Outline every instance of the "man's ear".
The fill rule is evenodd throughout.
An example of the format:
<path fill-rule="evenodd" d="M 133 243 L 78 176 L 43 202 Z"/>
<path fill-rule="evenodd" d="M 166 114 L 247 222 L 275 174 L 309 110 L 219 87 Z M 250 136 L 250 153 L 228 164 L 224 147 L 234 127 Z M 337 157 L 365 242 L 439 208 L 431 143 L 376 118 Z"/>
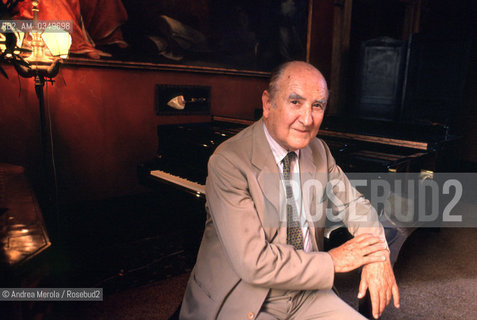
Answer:
<path fill-rule="evenodd" d="M 264 90 L 262 94 L 262 98 L 263 116 L 264 118 L 268 118 L 269 111 L 272 106 L 271 98 L 269 92 L 266 90 Z"/>

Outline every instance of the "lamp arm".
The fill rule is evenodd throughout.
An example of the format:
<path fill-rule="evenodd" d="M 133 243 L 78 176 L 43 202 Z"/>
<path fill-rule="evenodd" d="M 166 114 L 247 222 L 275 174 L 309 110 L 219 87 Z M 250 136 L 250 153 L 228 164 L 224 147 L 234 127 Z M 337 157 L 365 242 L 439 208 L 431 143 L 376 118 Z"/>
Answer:
<path fill-rule="evenodd" d="M 58 74 L 60 66 L 61 59 L 60 58 L 56 58 L 51 65 L 46 71 L 46 72 L 45 76 L 49 78 L 53 78 Z"/>
<path fill-rule="evenodd" d="M 12 61 L 15 69 L 20 76 L 25 78 L 29 78 L 34 76 L 35 74 L 34 70 L 31 68 L 20 64 L 16 61 L 14 60 Z"/>
<path fill-rule="evenodd" d="M 50 78 L 54 78 L 58 74 L 60 66 L 61 58 L 56 58 L 51 65 L 46 68 L 37 66 L 33 68 L 31 66 L 27 66 L 23 65 L 16 60 L 11 60 L 17 72 L 21 77 L 28 78 L 38 75 L 42 77 Z"/>

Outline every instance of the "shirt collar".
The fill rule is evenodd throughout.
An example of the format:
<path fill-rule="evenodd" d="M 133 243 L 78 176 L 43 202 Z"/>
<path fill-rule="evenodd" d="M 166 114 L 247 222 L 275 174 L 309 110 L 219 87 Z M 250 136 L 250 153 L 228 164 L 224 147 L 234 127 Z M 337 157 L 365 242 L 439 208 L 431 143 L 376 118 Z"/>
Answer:
<path fill-rule="evenodd" d="M 266 123 L 263 123 L 263 127 L 264 129 L 265 135 L 270 146 L 276 163 L 280 166 L 283 159 L 289 152 L 289 151 L 284 148 L 277 142 L 276 142 L 270 134 L 265 124 Z M 297 150 L 293 152 L 297 155 L 297 159 L 299 159 L 300 150 Z"/>

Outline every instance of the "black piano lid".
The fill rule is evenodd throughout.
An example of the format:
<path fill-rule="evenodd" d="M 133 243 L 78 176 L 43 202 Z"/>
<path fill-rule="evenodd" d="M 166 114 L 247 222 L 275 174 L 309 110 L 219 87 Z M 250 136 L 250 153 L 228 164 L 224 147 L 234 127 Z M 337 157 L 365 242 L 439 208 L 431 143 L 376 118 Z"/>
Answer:
<path fill-rule="evenodd" d="M 442 143 L 458 138 L 449 134 L 449 128 L 445 125 L 426 122 L 425 123 L 409 122 L 399 122 L 347 117 L 326 116 L 320 128 L 319 136 L 352 138 L 358 140 L 379 143 L 424 150 L 432 150 L 438 147 Z"/>

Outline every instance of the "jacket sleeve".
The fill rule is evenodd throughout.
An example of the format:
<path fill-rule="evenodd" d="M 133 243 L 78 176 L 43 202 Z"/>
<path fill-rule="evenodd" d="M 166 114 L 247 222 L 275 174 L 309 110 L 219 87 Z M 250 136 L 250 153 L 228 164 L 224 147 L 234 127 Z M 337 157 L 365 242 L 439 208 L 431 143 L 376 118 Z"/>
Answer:
<path fill-rule="evenodd" d="M 328 178 L 327 195 L 333 219 L 337 221 L 342 221 L 347 227 L 350 233 L 355 236 L 365 233 L 373 234 L 381 239 L 386 243 L 385 233 L 375 209 L 367 199 L 352 186 L 348 178 L 342 170 L 336 163 L 325 143 L 323 143 L 326 150 L 328 166 Z"/>
<path fill-rule="evenodd" d="M 285 244 L 271 243 L 266 238 L 265 231 L 254 203 L 250 190 L 250 184 L 255 177 L 247 170 L 241 170 L 235 162 L 221 154 L 213 154 L 209 161 L 207 181 L 206 185 L 207 205 L 219 238 L 231 266 L 242 280 L 253 285 L 269 288 L 292 290 L 331 289 L 334 278 L 334 268 L 332 260 L 328 253 L 322 252 L 313 252 L 307 253 L 301 250 L 295 250 L 292 246 Z"/>

